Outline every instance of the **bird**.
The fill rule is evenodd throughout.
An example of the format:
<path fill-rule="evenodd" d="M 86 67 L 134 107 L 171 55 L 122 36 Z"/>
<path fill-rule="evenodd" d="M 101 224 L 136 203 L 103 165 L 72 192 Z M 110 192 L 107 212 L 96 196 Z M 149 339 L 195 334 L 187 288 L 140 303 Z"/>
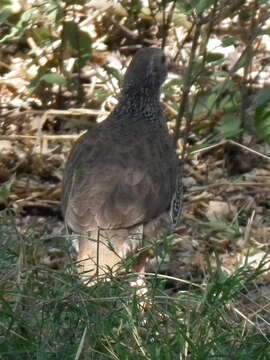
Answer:
<path fill-rule="evenodd" d="M 78 261 L 82 274 L 92 277 L 104 275 L 107 271 L 115 272 L 127 258 L 134 258 L 133 271 L 140 273 L 144 272 L 149 254 L 140 253 L 146 244 L 174 231 L 178 227 L 182 208 L 182 168 L 172 138 L 169 132 L 160 101 L 161 87 L 167 77 L 168 69 L 168 60 L 162 48 L 150 48 L 139 49 L 132 59 L 124 76 L 122 88 L 117 105 L 107 118 L 93 129 L 89 130 L 78 139 L 69 155 L 64 172 L 63 181 L 63 192 L 61 203 L 64 221 L 68 230 L 78 235 Z"/>

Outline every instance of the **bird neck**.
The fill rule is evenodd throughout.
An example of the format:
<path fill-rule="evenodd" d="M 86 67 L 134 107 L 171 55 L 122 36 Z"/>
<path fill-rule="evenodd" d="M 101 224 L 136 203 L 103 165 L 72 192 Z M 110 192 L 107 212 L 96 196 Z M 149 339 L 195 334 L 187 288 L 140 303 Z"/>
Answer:
<path fill-rule="evenodd" d="M 144 113 L 153 114 L 153 117 L 157 117 L 157 115 L 161 114 L 162 110 L 160 102 L 160 91 L 155 89 L 129 87 L 131 88 L 125 88 L 123 89 L 119 103 L 116 109 L 116 112 L 121 115 L 127 114 L 134 115 L 138 114 L 139 115 Z"/>

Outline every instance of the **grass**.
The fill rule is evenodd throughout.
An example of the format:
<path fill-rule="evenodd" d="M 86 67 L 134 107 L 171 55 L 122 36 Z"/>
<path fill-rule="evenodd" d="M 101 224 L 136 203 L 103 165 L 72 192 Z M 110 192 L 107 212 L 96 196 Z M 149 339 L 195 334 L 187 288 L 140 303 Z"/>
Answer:
<path fill-rule="evenodd" d="M 247 295 L 250 288 L 255 286 L 263 274 L 265 267 L 263 261 L 255 270 L 245 266 L 237 269 L 229 275 L 221 271 L 218 267 L 209 272 L 209 278 L 201 285 L 194 286 L 190 284 L 177 291 L 168 288 L 167 276 L 148 276 L 147 281 L 149 287 L 148 298 L 152 305 L 145 311 L 141 312 L 138 298 L 129 286 L 133 274 L 125 274 L 108 282 L 100 282 L 91 287 L 85 287 L 70 264 L 61 270 L 53 270 L 39 263 L 37 259 L 38 247 L 42 240 L 38 241 L 35 233 L 23 235 L 4 217 L 0 226 L 1 241 L 0 248 L 1 265 L 0 270 L 0 360 L 14 360 L 95 359 L 99 360 L 116 359 L 124 360 L 155 359 L 205 360 L 210 359 L 261 360 L 270 358 L 270 328 L 262 328 L 236 311 L 237 305 Z"/>

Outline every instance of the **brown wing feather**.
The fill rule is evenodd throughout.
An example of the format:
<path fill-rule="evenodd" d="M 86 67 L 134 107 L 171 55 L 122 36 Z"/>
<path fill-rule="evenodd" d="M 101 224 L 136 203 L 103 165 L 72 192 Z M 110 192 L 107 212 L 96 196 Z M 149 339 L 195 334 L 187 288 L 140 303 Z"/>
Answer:
<path fill-rule="evenodd" d="M 81 233 L 99 228 L 108 229 L 126 228 L 149 221 L 156 216 L 169 208 L 175 186 L 176 157 L 173 150 L 170 151 L 170 139 L 162 134 L 162 141 L 159 137 L 160 130 L 156 134 L 151 131 L 151 139 L 147 128 L 140 132 L 140 137 L 136 137 L 136 133 L 134 129 L 134 136 L 130 136 L 131 130 L 129 126 L 129 136 L 126 140 L 123 133 L 121 140 L 112 129 L 106 130 L 106 126 L 101 126 L 95 130 L 83 135 L 72 151 L 68 160 L 64 178 L 63 210 L 67 224 L 75 231 Z"/>

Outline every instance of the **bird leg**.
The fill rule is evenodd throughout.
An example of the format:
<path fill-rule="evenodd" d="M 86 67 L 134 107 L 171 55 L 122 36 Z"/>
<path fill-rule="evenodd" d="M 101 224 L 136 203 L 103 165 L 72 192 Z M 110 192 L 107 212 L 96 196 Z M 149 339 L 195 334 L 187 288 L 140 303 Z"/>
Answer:
<path fill-rule="evenodd" d="M 147 251 L 144 251 L 140 254 L 138 256 L 136 260 L 136 263 L 132 268 L 133 271 L 139 274 L 144 274 L 146 265 L 148 263 L 149 259 L 149 251 L 145 250 Z"/>
<path fill-rule="evenodd" d="M 96 253 L 96 271 L 97 283 L 99 280 L 99 259 L 100 243 L 100 228 L 98 228 L 97 232 L 97 236 Z"/>
<path fill-rule="evenodd" d="M 143 236 L 144 228 L 143 224 L 129 230 L 128 239 L 125 250 L 126 254 L 131 253 L 135 254 L 133 253 L 138 249 L 139 249 L 143 247 Z M 137 258 L 136 259 L 136 264 L 132 266 L 132 271 L 133 271 L 140 274 L 144 272 L 147 259 L 144 255 L 145 252 L 141 252 Z"/>
<path fill-rule="evenodd" d="M 140 308 L 144 310 L 149 304 L 149 300 L 146 299 L 148 291 L 147 286 L 145 280 L 145 267 L 150 258 L 149 254 L 150 254 L 148 249 L 142 249 L 141 253 L 136 257 L 134 266 L 132 264 L 132 271 L 137 273 L 137 280 L 130 282 L 130 287 L 135 289 L 135 295 L 140 300 L 138 301 Z M 129 248 L 133 250 L 137 248 L 142 248 L 143 244 L 143 233 L 144 229 L 143 224 L 129 232 L 128 239 Z"/>

